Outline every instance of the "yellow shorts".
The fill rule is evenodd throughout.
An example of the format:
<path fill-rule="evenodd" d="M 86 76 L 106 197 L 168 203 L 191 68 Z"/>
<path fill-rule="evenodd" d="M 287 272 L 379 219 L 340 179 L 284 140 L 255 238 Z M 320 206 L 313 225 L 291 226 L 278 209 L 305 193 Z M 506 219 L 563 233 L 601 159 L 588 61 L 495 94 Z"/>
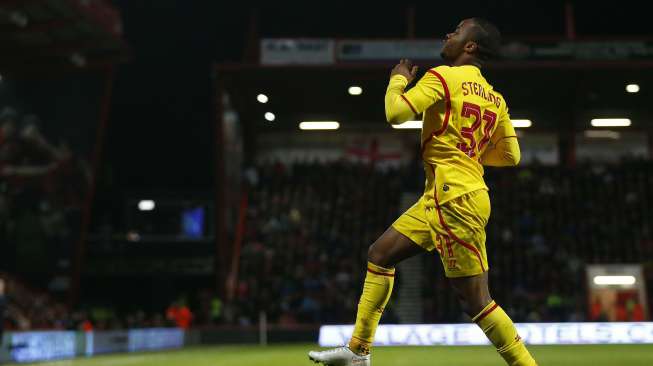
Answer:
<path fill-rule="evenodd" d="M 392 224 L 395 229 L 409 238 L 418 245 L 429 251 L 437 249 L 444 267 L 446 277 L 460 277 L 477 275 L 489 270 L 485 245 L 486 237 L 485 228 L 490 215 L 490 202 L 488 192 L 484 190 L 476 190 L 442 204 L 439 208 L 425 207 L 423 196 Z"/>

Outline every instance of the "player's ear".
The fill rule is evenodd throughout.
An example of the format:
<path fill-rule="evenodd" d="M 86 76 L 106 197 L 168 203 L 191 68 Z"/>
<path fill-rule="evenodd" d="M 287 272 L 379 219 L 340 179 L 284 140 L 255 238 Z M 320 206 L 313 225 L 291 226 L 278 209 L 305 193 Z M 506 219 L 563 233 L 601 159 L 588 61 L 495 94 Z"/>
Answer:
<path fill-rule="evenodd" d="M 478 49 L 478 45 L 476 42 L 472 41 L 467 41 L 463 47 L 466 53 L 475 53 Z"/>

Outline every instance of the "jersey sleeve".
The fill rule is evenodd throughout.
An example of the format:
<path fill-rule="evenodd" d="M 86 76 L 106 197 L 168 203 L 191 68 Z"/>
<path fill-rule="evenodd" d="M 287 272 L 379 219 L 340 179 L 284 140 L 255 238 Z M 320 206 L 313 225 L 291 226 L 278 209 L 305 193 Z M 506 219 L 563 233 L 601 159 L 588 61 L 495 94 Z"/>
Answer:
<path fill-rule="evenodd" d="M 490 143 L 481 158 L 481 164 L 488 166 L 515 166 L 519 163 L 521 156 L 519 145 L 516 133 L 512 124 L 507 106 L 498 121 L 498 125 L 490 140 Z"/>
<path fill-rule="evenodd" d="M 445 94 L 445 90 L 441 73 L 443 71 L 437 68 L 426 71 L 428 72 L 419 80 L 415 86 L 405 93 L 404 91 L 407 85 L 407 79 L 401 75 L 394 75 L 390 80 L 385 97 L 385 109 L 387 121 L 392 124 L 398 124 L 406 121 L 421 113 L 437 101 L 444 98 Z"/>

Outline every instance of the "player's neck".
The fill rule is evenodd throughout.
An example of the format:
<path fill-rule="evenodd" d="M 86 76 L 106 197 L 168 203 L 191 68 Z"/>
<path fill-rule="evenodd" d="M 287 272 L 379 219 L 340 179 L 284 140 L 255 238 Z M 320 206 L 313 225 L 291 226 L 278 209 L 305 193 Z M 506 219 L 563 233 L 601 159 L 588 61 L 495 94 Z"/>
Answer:
<path fill-rule="evenodd" d="M 451 63 L 451 66 L 460 66 L 469 65 L 474 66 L 480 69 L 482 66 L 481 62 L 475 58 L 471 57 L 468 57 L 468 56 L 464 54 L 462 55 Z"/>
<path fill-rule="evenodd" d="M 457 63 L 455 63 L 455 62 L 450 65 L 452 66 L 465 66 L 469 65 L 470 66 L 474 66 L 481 70 L 482 66 L 480 63 L 469 62 Z"/>

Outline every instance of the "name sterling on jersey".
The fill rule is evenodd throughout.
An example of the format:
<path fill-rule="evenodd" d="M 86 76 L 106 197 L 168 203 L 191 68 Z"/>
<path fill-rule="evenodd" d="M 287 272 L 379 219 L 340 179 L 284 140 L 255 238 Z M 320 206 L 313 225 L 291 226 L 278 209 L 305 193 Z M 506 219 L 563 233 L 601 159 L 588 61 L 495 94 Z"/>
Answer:
<path fill-rule="evenodd" d="M 486 91 L 481 84 L 474 82 L 467 81 L 462 83 L 463 96 L 466 96 L 471 93 L 475 94 L 492 103 L 493 103 L 498 109 L 501 103 L 501 98 L 497 96 L 490 91 Z"/>

